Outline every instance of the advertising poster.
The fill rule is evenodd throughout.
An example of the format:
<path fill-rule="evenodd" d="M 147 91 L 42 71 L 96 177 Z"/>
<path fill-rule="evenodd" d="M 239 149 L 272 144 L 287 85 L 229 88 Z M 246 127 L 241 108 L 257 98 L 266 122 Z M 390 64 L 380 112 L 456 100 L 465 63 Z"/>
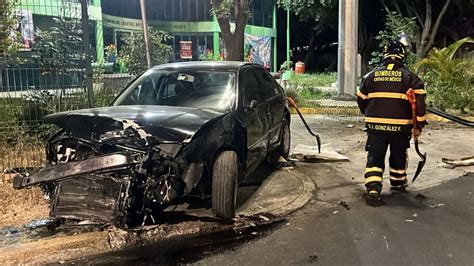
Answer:
<path fill-rule="evenodd" d="M 34 38 L 34 29 L 32 12 L 29 10 L 19 10 L 18 13 L 20 18 L 19 23 L 20 21 L 20 30 L 23 46 L 23 48 L 31 48 L 31 43 L 33 42 Z"/>
<path fill-rule="evenodd" d="M 245 34 L 245 59 L 246 61 L 262 65 L 266 68 L 271 68 L 271 37 L 262 36 L 258 36 L 247 34 Z"/>
<path fill-rule="evenodd" d="M 192 59 L 192 41 L 180 41 L 180 55 L 181 59 Z"/>

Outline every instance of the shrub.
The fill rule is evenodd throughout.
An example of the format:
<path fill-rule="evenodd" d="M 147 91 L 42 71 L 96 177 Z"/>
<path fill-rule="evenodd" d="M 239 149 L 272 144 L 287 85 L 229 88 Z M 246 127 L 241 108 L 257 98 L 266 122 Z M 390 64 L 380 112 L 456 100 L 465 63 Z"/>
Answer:
<path fill-rule="evenodd" d="M 464 43 L 474 43 L 474 38 L 464 38 L 456 42 L 449 46 L 442 49 L 433 48 L 426 57 L 418 62 L 415 66 L 416 71 L 420 74 L 427 84 L 428 101 L 436 107 L 442 110 L 449 108 L 459 109 L 464 114 L 469 108 L 472 112 L 474 108 L 474 59 L 459 59 L 453 58 L 457 51 Z"/>
<path fill-rule="evenodd" d="M 404 33 L 410 36 L 416 36 L 419 29 L 416 23 L 415 18 L 410 18 L 404 17 L 396 12 L 389 12 L 386 17 L 385 28 L 384 30 L 379 32 L 375 39 L 379 42 L 378 46 L 378 50 L 371 53 L 372 58 L 368 64 L 372 67 L 376 67 L 382 65 L 384 61 L 383 58 L 383 50 L 386 45 L 393 41 L 397 40 L 400 34 Z M 416 56 L 414 52 L 408 49 L 406 56 L 405 62 L 408 67 L 412 66 L 416 60 Z"/>

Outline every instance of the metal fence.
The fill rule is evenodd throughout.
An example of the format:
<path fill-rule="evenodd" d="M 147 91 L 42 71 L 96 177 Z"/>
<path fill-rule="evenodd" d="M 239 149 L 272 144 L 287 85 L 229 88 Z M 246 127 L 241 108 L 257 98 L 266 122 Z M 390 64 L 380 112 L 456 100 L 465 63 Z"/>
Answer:
<path fill-rule="evenodd" d="M 57 130 L 54 126 L 44 124 L 42 120 L 45 115 L 57 112 L 87 108 L 88 102 L 83 69 L 51 68 L 8 68 L 0 70 L 0 171 L 4 172 L 24 168 L 34 168 L 44 165 L 44 145 L 47 138 Z M 93 93 L 96 107 L 105 106 L 120 92 L 133 77 L 128 74 L 101 74 L 94 77 Z"/>

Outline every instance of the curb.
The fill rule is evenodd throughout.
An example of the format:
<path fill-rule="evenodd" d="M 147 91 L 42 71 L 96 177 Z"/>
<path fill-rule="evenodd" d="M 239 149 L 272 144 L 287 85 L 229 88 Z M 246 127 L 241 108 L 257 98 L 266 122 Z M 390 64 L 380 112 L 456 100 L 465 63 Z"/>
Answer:
<path fill-rule="evenodd" d="M 297 177 L 301 183 L 302 189 L 300 193 L 297 198 L 290 203 L 286 205 L 276 208 L 270 211 L 273 215 L 278 216 L 286 216 L 300 209 L 306 205 L 313 197 L 313 193 L 317 188 L 316 184 L 312 178 L 298 170 L 294 169 L 296 170 L 291 170 L 291 173 L 298 173 Z"/>

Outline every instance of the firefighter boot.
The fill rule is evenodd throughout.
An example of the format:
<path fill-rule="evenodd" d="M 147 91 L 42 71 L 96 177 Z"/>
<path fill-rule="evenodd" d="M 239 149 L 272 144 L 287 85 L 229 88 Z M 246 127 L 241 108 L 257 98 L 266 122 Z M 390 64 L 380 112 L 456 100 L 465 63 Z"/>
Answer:
<path fill-rule="evenodd" d="M 367 184 L 366 183 L 367 193 L 368 197 L 373 200 L 380 200 L 380 195 L 382 188 L 382 184 L 378 182 L 371 182 Z"/>

